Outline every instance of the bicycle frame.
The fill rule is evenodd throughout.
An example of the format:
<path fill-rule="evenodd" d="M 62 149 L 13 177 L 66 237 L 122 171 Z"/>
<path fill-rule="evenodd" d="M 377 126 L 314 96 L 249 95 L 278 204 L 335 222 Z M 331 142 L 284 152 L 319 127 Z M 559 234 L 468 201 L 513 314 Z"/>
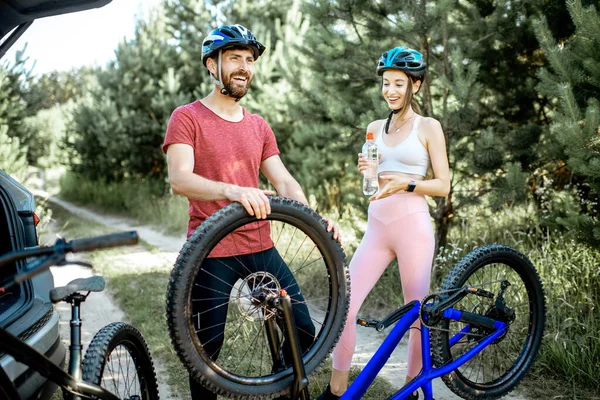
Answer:
<path fill-rule="evenodd" d="M 432 380 L 452 372 L 474 357 L 487 346 L 503 334 L 508 325 L 504 322 L 492 320 L 494 325 L 494 331 L 483 339 L 474 347 L 451 362 L 441 367 L 434 367 L 431 359 L 430 331 L 428 327 L 421 325 L 421 332 L 422 356 L 423 364 L 422 371 L 411 381 L 404 386 L 390 398 L 394 400 L 400 400 L 404 399 L 419 388 L 423 390 L 425 400 L 433 400 Z M 418 320 L 421 303 L 416 301 L 397 323 L 364 368 L 342 396 L 341 400 L 359 399 L 363 396 L 402 338 L 414 322 Z M 463 313 L 458 309 L 449 308 L 443 312 L 443 318 L 460 321 Z M 450 344 L 455 344 L 464 334 L 459 332 L 450 339 Z M 469 331 L 468 325 L 461 332 Z"/>
<path fill-rule="evenodd" d="M 106 400 L 120 400 L 120 399 L 100 386 L 84 382 L 69 374 L 54 364 L 45 356 L 4 329 L 0 328 L 0 349 L 13 357 L 18 361 L 32 368 L 50 381 L 54 382 L 73 395 L 73 399 L 88 398 L 98 398 Z M 12 385 L 12 382 L 0 382 L 0 385 Z"/>
<path fill-rule="evenodd" d="M 68 392 L 72 394 L 72 400 L 78 400 L 84 398 L 99 398 L 105 400 L 120 400 L 118 397 L 101 387 L 81 380 L 81 324 L 79 313 L 81 301 L 85 300 L 85 296 L 75 294 L 72 303 L 71 337 L 69 373 L 64 371 L 41 353 L 7 331 L 4 327 L 0 327 L 0 350 L 10 355 L 19 362 L 28 366 L 50 381 L 55 383 Z M 138 240 L 137 232 L 126 232 L 89 238 L 77 239 L 68 242 L 63 239 L 59 239 L 54 246 L 38 246 L 10 252 L 0 255 L 0 268 L 11 262 L 29 257 L 39 257 L 23 271 L 0 283 L 0 294 L 4 293 L 10 287 L 34 276 L 54 265 L 60 265 L 65 259 L 65 253 L 74 252 L 92 251 L 97 249 L 136 244 Z M 0 388 L 5 390 L 13 396 L 16 390 L 6 374 L 3 370 L 0 374 Z M 0 400 L 4 400 L 4 391 L 0 391 Z"/>

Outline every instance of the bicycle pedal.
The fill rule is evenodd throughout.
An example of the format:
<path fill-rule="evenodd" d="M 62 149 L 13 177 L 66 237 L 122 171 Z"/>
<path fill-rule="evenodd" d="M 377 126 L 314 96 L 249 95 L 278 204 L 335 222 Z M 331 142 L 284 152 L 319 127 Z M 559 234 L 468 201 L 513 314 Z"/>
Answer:
<path fill-rule="evenodd" d="M 484 289 L 477 288 L 473 287 L 468 287 L 468 289 L 467 289 L 469 292 L 481 297 L 484 297 L 492 299 L 494 298 L 494 294 L 491 292 Z"/>
<path fill-rule="evenodd" d="M 368 319 L 358 318 L 356 322 L 357 324 L 362 326 L 367 327 L 375 328 L 380 322 L 380 321 L 373 319 Z"/>

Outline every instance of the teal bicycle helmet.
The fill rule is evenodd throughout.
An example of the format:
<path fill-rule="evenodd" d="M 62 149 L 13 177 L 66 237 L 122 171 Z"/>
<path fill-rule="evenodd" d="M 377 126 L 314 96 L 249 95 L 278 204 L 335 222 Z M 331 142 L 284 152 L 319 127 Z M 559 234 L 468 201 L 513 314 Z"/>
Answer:
<path fill-rule="evenodd" d="M 421 53 L 413 49 L 408 48 L 404 46 L 396 47 L 382 54 L 379 60 L 376 72 L 380 76 L 387 70 L 400 70 L 412 77 L 418 80 L 423 80 L 426 70 L 427 65 Z"/>

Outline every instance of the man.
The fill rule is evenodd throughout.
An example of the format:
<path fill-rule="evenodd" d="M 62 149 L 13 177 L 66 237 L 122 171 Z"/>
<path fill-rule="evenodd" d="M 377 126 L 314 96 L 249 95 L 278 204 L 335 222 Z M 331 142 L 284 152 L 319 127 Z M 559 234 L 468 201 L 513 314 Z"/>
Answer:
<path fill-rule="evenodd" d="M 203 41 L 202 60 L 214 83 L 214 90 L 205 98 L 177 108 L 171 116 L 163 146 L 167 156 L 170 183 L 174 193 L 188 197 L 190 203 L 188 236 L 210 215 L 231 202 L 240 202 L 249 214 L 263 220 L 271 212 L 268 196 L 274 191 L 258 189 L 259 169 L 265 175 L 280 195 L 294 199 L 307 205 L 307 200 L 299 184 L 290 174 L 281 161 L 274 134 L 265 120 L 241 107 L 239 101 L 248 91 L 253 75 L 254 63 L 266 49 L 250 31 L 239 25 L 229 25 L 213 30 Z M 238 256 L 248 257 L 248 263 L 253 264 L 257 254 L 269 253 L 269 257 L 260 258 L 271 260 L 278 266 L 284 264 L 274 248 L 252 249 L 252 253 L 231 247 L 212 252 L 195 281 L 203 283 L 195 288 L 194 298 L 205 300 L 196 302 L 194 312 L 203 317 L 200 323 L 210 329 L 199 329 L 200 340 L 211 357 L 217 358 L 222 344 L 223 330 L 227 310 L 222 301 L 212 300 L 208 288 L 230 291 L 237 274 L 229 272 L 239 267 Z M 298 290 L 294 308 L 294 314 L 299 330 L 301 346 L 306 349 L 314 340 L 314 328 L 300 292 Z M 216 395 L 203 387 L 190 376 L 191 398 L 205 400 L 216 399 Z M 338 229 L 330 222 L 327 231 L 334 230 L 334 239 L 341 240 Z M 294 280 L 289 272 L 278 273 L 278 278 Z"/>

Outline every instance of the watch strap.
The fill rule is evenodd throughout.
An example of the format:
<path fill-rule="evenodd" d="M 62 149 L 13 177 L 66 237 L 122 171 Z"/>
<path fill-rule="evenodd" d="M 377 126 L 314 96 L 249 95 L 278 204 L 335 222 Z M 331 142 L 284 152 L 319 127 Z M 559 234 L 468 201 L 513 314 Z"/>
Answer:
<path fill-rule="evenodd" d="M 410 180 L 407 190 L 407 192 L 413 192 L 416 186 L 416 181 L 412 180 Z"/>

